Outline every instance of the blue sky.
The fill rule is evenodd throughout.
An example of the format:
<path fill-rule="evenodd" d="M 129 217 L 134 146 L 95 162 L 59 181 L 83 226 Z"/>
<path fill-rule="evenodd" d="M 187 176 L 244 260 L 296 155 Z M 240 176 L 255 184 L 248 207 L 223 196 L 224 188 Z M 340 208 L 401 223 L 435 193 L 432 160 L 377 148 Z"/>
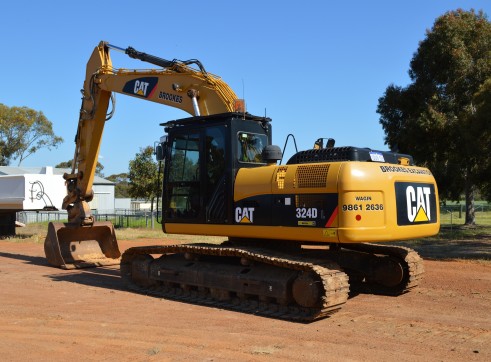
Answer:
<path fill-rule="evenodd" d="M 248 112 L 258 115 L 266 114 L 273 119 L 273 142 L 282 148 L 289 132 L 295 135 L 299 149 L 311 148 L 316 138 L 335 137 L 337 146 L 348 145 L 385 150 L 384 135 L 376 111 L 378 100 L 390 83 L 403 86 L 409 82 L 408 71 L 411 58 L 437 17 L 456 8 L 483 10 L 491 16 L 491 1 L 414 0 L 410 1 L 307 1 L 160 1 L 148 2 L 126 1 L 17 1 L 5 2 L 2 6 L 0 73 L 0 102 L 9 106 L 26 106 L 43 112 L 52 123 L 56 134 L 64 138 L 64 143 L 52 152 L 41 151 L 27 158 L 21 166 L 52 166 L 73 157 L 75 135 L 86 63 L 94 47 L 102 40 L 124 48 L 131 46 L 138 50 L 167 59 L 199 59 L 209 72 L 219 75 L 240 97 L 245 96 Z M 117 94 L 116 114 L 106 125 L 100 154 L 105 176 L 128 171 L 128 163 L 142 147 L 153 144 L 164 133 L 159 123 L 188 116 L 184 111 Z M 127 68 L 146 68 L 144 63 L 131 59 L 119 52 L 112 52 L 113 66 Z M 291 143 L 286 152 L 286 159 L 294 152 Z"/>

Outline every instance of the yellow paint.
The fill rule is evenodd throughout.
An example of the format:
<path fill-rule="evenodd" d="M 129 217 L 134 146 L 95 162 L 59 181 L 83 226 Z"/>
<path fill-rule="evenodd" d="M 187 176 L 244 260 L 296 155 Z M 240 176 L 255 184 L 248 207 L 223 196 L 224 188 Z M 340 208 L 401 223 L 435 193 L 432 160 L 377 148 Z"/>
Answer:
<path fill-rule="evenodd" d="M 420 207 L 416 216 L 414 222 L 425 222 L 429 221 L 429 220 L 423 208 L 424 207 Z"/>
<path fill-rule="evenodd" d="M 240 223 L 249 223 L 249 224 L 251 223 L 250 219 L 246 216 L 245 216 L 241 219 Z"/>

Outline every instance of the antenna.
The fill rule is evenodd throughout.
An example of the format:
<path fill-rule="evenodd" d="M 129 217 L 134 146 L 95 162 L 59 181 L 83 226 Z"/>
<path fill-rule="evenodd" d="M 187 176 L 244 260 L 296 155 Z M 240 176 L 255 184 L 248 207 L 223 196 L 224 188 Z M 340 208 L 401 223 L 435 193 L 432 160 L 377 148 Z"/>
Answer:
<path fill-rule="evenodd" d="M 245 120 L 246 105 L 245 100 L 245 83 L 243 77 L 242 79 L 242 89 L 243 87 L 242 92 L 243 92 L 242 99 L 244 100 L 243 115 L 243 120 Z"/>

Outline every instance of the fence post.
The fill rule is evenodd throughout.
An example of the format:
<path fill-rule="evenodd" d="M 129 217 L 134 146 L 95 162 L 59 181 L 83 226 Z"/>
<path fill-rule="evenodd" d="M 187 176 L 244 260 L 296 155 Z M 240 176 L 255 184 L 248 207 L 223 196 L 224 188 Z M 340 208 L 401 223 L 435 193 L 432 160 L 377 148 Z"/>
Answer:
<path fill-rule="evenodd" d="M 453 232 L 453 213 L 451 209 L 450 208 L 451 222 L 451 232 Z"/>

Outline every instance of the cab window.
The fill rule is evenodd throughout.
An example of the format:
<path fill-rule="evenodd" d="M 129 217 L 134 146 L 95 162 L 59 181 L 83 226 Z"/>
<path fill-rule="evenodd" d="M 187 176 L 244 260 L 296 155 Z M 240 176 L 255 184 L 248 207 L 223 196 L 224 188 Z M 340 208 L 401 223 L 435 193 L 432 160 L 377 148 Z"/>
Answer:
<path fill-rule="evenodd" d="M 199 135 L 195 134 L 196 135 L 184 135 L 176 137 L 173 141 L 171 153 L 171 167 L 169 181 L 197 181 L 199 178 Z"/>
<path fill-rule="evenodd" d="M 238 148 L 237 153 L 239 162 L 256 163 L 263 163 L 262 156 L 262 152 L 264 148 L 267 144 L 267 137 L 266 135 L 250 133 L 246 132 L 240 132 L 237 134 L 238 140 L 237 144 Z"/>
<path fill-rule="evenodd" d="M 199 147 L 200 141 L 199 134 L 191 134 L 189 135 L 179 135 L 175 137 L 172 143 L 169 173 L 169 181 L 167 187 L 168 199 L 166 218 L 195 218 L 199 216 L 200 210 L 200 189 L 199 176 L 200 168 Z"/>

